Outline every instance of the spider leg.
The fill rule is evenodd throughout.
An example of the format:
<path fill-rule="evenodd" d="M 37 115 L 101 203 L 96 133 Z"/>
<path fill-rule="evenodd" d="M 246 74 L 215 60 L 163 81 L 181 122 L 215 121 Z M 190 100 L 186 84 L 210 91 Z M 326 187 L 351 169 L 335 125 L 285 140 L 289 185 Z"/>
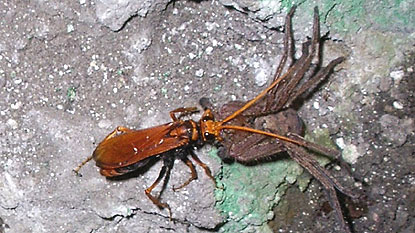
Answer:
<path fill-rule="evenodd" d="M 345 187 L 340 184 L 326 169 L 320 166 L 316 160 L 309 155 L 305 149 L 299 146 L 285 142 L 285 146 L 290 157 L 298 163 L 304 168 L 323 185 L 327 192 L 330 203 L 335 212 L 338 219 L 344 231 L 349 233 L 351 232 L 349 228 L 344 219 L 343 215 L 338 198 L 336 192 L 335 188 L 346 195 L 356 199 L 358 197 L 352 191 Z"/>
<path fill-rule="evenodd" d="M 323 155 L 331 159 L 333 159 L 337 161 L 342 168 L 343 168 L 356 180 L 360 180 L 360 178 L 359 177 L 355 177 L 351 170 L 351 168 L 349 164 L 345 161 L 341 155 L 341 152 L 335 149 L 331 149 L 306 140 L 304 138 L 297 134 L 293 133 L 288 133 L 288 137 L 296 140 L 301 142 L 305 145 L 304 147 L 318 153 Z"/>
<path fill-rule="evenodd" d="M 295 62 L 289 66 L 292 72 L 288 74 L 287 78 L 280 83 L 277 87 L 273 89 L 271 94 L 269 95 L 265 111 L 276 111 L 280 110 L 285 107 L 287 102 L 292 99 L 291 95 L 293 91 L 298 84 L 304 77 L 305 73 L 309 70 L 312 63 L 313 59 L 316 55 L 316 51 L 320 49 L 320 27 L 319 22 L 318 9 L 314 7 L 313 30 L 312 39 L 302 44 L 302 56 L 297 60 L 293 59 L 291 60 Z M 290 50 L 291 56 L 293 56 L 294 46 L 295 45 L 289 46 L 290 43 L 287 43 L 286 51 Z M 292 42 L 292 33 L 286 31 L 286 34 Z M 292 27 L 288 20 L 286 25 Z M 321 53 L 317 52 L 318 56 Z"/>
<path fill-rule="evenodd" d="M 300 58 L 295 64 L 296 68 L 295 67 L 296 72 L 291 79 L 287 80 L 287 84 L 281 92 L 283 96 L 279 99 L 277 109 L 284 107 L 288 101 L 292 99 L 292 93 L 300 81 L 304 77 L 305 73 L 309 70 L 313 60 L 316 55 L 316 51 L 319 49 L 320 35 L 320 28 L 319 21 L 318 12 L 317 8 L 314 8 L 313 31 L 310 48 L 309 46 L 310 40 L 303 44 L 303 54 Z"/>
<path fill-rule="evenodd" d="M 328 148 L 317 144 L 306 140 L 301 136 L 297 134 L 291 132 L 287 134 L 288 137 L 294 139 L 294 140 L 302 142 L 306 148 L 326 156 L 332 159 L 338 160 L 342 160 L 341 156 L 340 151 L 333 149 Z"/>
<path fill-rule="evenodd" d="M 295 49 L 292 28 L 292 18 L 294 14 L 296 7 L 297 6 L 293 6 L 287 15 L 285 19 L 285 27 L 284 32 L 285 30 L 284 41 L 284 52 L 282 56 L 274 77 L 273 82 L 279 77 L 280 77 L 284 69 L 287 59 L 290 59 L 289 66 L 290 68 L 296 59 L 294 59 Z M 267 95 L 266 100 L 266 105 L 265 110 L 268 111 L 271 107 L 272 104 L 275 99 L 278 88 L 279 87 L 277 87 L 270 91 L 269 95 Z"/>
<path fill-rule="evenodd" d="M 303 43 L 303 52 L 301 57 L 294 63 L 293 67 L 293 71 L 290 76 L 283 80 L 278 87 L 274 89 L 275 93 L 273 97 L 274 101 L 270 107 L 268 107 L 267 111 L 271 112 L 280 110 L 286 105 L 287 101 L 291 99 L 291 95 L 292 91 L 304 75 L 309 68 L 311 63 L 311 61 L 309 65 L 307 62 L 308 57 L 313 58 L 309 55 L 309 51 L 310 41 Z"/>
<path fill-rule="evenodd" d="M 335 66 L 344 61 L 344 57 L 340 57 L 330 62 L 327 66 L 320 70 L 309 80 L 305 83 L 292 94 L 289 101 L 286 104 L 286 106 L 290 106 L 299 96 L 306 92 L 310 90 L 312 90 L 320 83 L 328 77 L 334 68 Z"/>

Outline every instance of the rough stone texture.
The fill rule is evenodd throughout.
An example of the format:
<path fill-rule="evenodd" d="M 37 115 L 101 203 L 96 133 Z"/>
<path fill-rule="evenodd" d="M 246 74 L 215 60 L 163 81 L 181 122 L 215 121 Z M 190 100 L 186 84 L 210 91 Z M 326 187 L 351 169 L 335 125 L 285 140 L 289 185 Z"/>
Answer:
<path fill-rule="evenodd" d="M 99 22 L 108 27 L 112 30 L 116 31 L 120 30 L 131 17 L 136 16 L 145 17 L 150 11 L 154 10 L 161 11 L 162 6 L 166 6 L 169 1 L 167 0 L 161 0 L 157 1 L 151 0 L 98 0 L 95 2 L 96 6 L 96 16 Z"/>
<path fill-rule="evenodd" d="M 208 145 L 196 153 L 210 166 L 222 189 L 216 189 L 201 168 L 197 168 L 199 178 L 181 191 L 173 192 L 171 188 L 184 182 L 190 175 L 187 167 L 178 160 L 161 198 L 172 206 L 174 222 L 169 220 L 167 211 L 158 209 L 145 196 L 144 191 L 157 177 L 161 164 L 157 162 L 128 180 L 108 180 L 100 175 L 92 162 L 81 169 L 82 177 L 75 176 L 72 171 L 84 158 L 90 155 L 97 143 L 119 124 L 133 128 L 145 128 L 169 121 L 168 111 L 184 106 L 196 106 L 200 97 L 208 97 L 217 105 L 230 100 L 247 100 L 263 89 L 281 55 L 282 33 L 268 28 L 281 28 L 290 1 L 221 1 L 228 9 L 217 1 L 142 1 L 7 1 L 0 4 L 0 232 L 210 232 L 214 231 L 227 232 L 338 232 L 337 225 L 320 185 L 285 157 L 268 163 L 249 167 L 238 164 L 224 164 L 216 157 L 214 148 Z M 413 232 L 415 228 L 414 207 L 415 164 L 414 109 L 414 42 L 413 13 L 408 6 L 412 1 L 401 1 L 399 7 L 385 0 L 381 5 L 368 1 L 317 1 L 321 11 L 323 32 L 329 29 L 332 40 L 326 41 L 324 50 L 325 62 L 338 56 L 347 56 L 346 60 L 312 98 L 304 102 L 300 112 L 308 127 L 310 137 L 325 143 L 335 141 L 343 150 L 343 157 L 352 164 L 355 181 L 344 170 L 332 169 L 333 174 L 344 184 L 366 192 L 368 199 L 360 204 L 361 214 L 346 198 L 345 203 L 354 215 L 351 222 L 356 232 Z M 301 43 L 311 32 L 311 13 L 316 1 L 303 1 L 293 19 L 296 39 Z"/>
<path fill-rule="evenodd" d="M 382 135 L 385 139 L 389 141 L 396 146 L 401 146 L 406 142 L 408 134 L 410 134 L 414 132 L 414 123 L 412 118 L 402 119 L 402 120 L 395 116 L 388 114 L 386 114 L 381 116 L 379 120 L 380 122 L 381 127 Z"/>

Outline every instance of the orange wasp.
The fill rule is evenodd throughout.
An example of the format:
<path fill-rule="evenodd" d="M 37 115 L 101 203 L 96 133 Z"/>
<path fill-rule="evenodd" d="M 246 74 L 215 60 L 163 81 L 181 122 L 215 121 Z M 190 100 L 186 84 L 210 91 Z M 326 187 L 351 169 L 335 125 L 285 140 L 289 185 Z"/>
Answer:
<path fill-rule="evenodd" d="M 222 141 L 221 134 L 222 130 L 227 129 L 237 130 L 265 135 L 278 139 L 304 146 L 304 143 L 277 134 L 246 127 L 226 124 L 262 98 L 282 80 L 291 73 L 289 70 L 286 74 L 278 78 L 266 89 L 253 99 L 247 103 L 241 108 L 223 120 L 219 121 L 215 121 L 211 109 L 206 109 L 198 122 L 191 120 L 180 120 L 181 116 L 193 113 L 198 111 L 196 107 L 183 108 L 179 108 L 170 112 L 172 122 L 146 129 L 134 130 L 119 126 L 99 143 L 92 155 L 82 162 L 78 167 L 74 169 L 75 173 L 79 172 L 80 168 L 93 158 L 96 162 L 96 166 L 100 168 L 101 175 L 108 177 L 113 177 L 122 175 L 136 170 L 142 167 L 148 163 L 151 158 L 158 157 L 162 158 L 164 163 L 158 177 L 152 185 L 144 191 L 145 193 L 154 204 L 161 208 L 167 208 L 171 214 L 170 207 L 151 194 L 151 192 L 166 175 L 166 171 L 172 167 L 173 158 L 178 157 L 191 169 L 191 177 L 184 183 L 173 190 L 177 190 L 186 186 L 193 180 L 197 178 L 196 170 L 193 164 L 186 156 L 190 154 L 194 161 L 204 169 L 206 174 L 215 182 L 210 170 L 207 165 L 200 160 L 193 151 L 194 146 L 201 146 L 206 143 L 211 143 L 215 141 Z M 177 112 L 180 116 L 176 117 Z"/>
<path fill-rule="evenodd" d="M 118 127 L 101 141 L 93 153 L 74 170 L 77 174 L 81 167 L 93 158 L 100 169 L 101 176 L 110 177 L 120 176 L 139 169 L 147 164 L 152 159 L 160 157 L 163 161 L 163 166 L 157 178 L 151 186 L 146 189 L 145 193 L 152 202 L 159 207 L 168 209 L 171 218 L 171 208 L 150 193 L 169 172 L 172 167 L 175 158 L 180 158 L 189 168 L 192 176 L 185 182 L 173 190 L 177 190 L 184 187 L 197 178 L 195 167 L 188 157 L 189 154 L 196 163 L 203 168 L 208 177 L 215 181 L 208 166 L 201 161 L 193 151 L 193 148 L 202 146 L 206 143 L 222 142 L 232 149 L 232 136 L 228 130 L 232 130 L 267 136 L 287 143 L 286 147 L 290 148 L 296 145 L 327 154 L 327 150 L 321 148 L 294 135 L 288 137 L 273 133 L 244 126 L 229 124 L 233 120 L 243 116 L 243 112 L 266 96 L 264 100 L 273 101 L 277 88 L 285 88 L 292 90 L 296 84 L 284 79 L 295 77 L 300 80 L 310 65 L 312 56 L 319 49 L 317 45 L 319 40 L 318 13 L 316 7 L 315 12 L 312 42 L 310 55 L 304 54 L 306 58 L 301 64 L 292 66 L 282 75 L 282 68 L 278 68 L 271 85 L 251 100 L 247 102 L 220 121 L 216 121 L 210 107 L 206 107 L 199 121 L 187 120 L 181 120 L 181 117 L 198 111 L 196 107 L 184 108 L 179 108 L 170 112 L 172 122 L 146 129 L 134 130 L 123 127 Z M 334 186 L 343 191 L 340 185 L 324 172 L 314 172 L 319 166 L 314 164 L 314 160 L 292 155 L 294 159 L 305 167 L 318 178 L 327 175 L 319 180 L 331 191 L 335 192 Z M 321 74 L 316 76 L 323 79 L 335 65 L 344 60 L 340 57 L 331 62 Z M 350 232 L 344 221 L 336 196 L 334 195 L 336 209 L 342 225 L 346 232 Z M 290 33 L 290 20 L 295 8 L 293 7 L 287 17 L 287 33 Z M 292 99 L 289 94 L 286 101 L 297 99 L 294 92 Z M 244 158 L 232 155 L 242 162 Z M 285 45 L 289 40 L 289 34 L 285 40 Z M 234 136 L 236 144 L 241 143 Z M 231 140 L 223 140 L 222 135 Z M 276 147 L 269 146 L 274 151 Z M 297 93 L 305 92 L 301 89 Z M 266 150 L 264 155 L 269 156 Z M 309 84 L 304 87 L 311 88 Z M 286 45 L 286 49 L 290 46 Z"/>

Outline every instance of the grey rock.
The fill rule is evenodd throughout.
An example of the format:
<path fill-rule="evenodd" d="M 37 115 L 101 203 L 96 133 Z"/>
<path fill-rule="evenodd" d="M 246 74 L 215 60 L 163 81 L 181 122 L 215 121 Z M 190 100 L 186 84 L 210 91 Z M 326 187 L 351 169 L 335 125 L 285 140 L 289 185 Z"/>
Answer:
<path fill-rule="evenodd" d="M 99 22 L 108 27 L 112 30 L 116 31 L 120 30 L 129 19 L 134 16 L 146 17 L 149 12 L 156 8 L 161 8 L 159 7 L 165 5 L 170 1 L 164 0 L 155 0 L 157 1 L 149 0 L 98 0 L 96 3 L 96 15 Z"/>
<path fill-rule="evenodd" d="M 379 123 L 381 124 L 382 136 L 388 141 L 392 144 L 396 146 L 400 146 L 404 144 L 406 140 L 408 134 L 412 132 L 414 128 L 414 121 L 412 118 L 404 119 L 399 119 L 398 117 L 388 114 L 384 114 L 384 115 L 380 117 Z"/>

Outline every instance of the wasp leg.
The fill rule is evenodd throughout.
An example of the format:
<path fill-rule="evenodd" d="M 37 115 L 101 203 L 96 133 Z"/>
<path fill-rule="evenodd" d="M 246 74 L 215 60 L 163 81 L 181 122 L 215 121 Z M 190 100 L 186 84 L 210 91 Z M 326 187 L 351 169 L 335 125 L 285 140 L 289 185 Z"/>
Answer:
<path fill-rule="evenodd" d="M 184 183 L 178 187 L 173 187 L 173 190 L 176 191 L 186 186 L 192 181 L 196 179 L 197 179 L 197 173 L 195 167 L 191 161 L 187 158 L 183 157 L 185 158 L 182 158 L 182 161 L 190 168 L 191 172 L 191 177 Z"/>
<path fill-rule="evenodd" d="M 157 178 L 153 184 L 145 190 L 145 193 L 150 200 L 157 206 L 162 209 L 166 208 L 168 210 L 169 214 L 169 218 L 172 219 L 172 214 L 170 206 L 166 203 L 161 202 L 159 199 L 151 194 L 151 191 L 159 184 L 163 177 L 165 177 L 167 169 L 170 170 L 169 165 L 168 165 L 165 163 L 160 171 L 160 172 Z"/>
<path fill-rule="evenodd" d="M 216 183 L 216 181 L 214 177 L 212 175 L 210 168 L 204 163 L 200 160 L 194 152 L 195 151 L 190 151 L 190 153 L 194 161 L 200 166 L 204 169 L 205 173 L 214 183 L 216 187 L 218 187 Z"/>
<path fill-rule="evenodd" d="M 198 109 L 195 107 L 190 107 L 186 108 L 182 107 L 183 108 L 179 108 L 174 110 L 169 113 L 171 118 L 172 118 L 173 121 L 178 121 L 178 119 L 184 115 L 193 113 L 198 112 Z M 180 117 L 176 117 L 175 113 L 182 113 L 178 116 Z"/>

